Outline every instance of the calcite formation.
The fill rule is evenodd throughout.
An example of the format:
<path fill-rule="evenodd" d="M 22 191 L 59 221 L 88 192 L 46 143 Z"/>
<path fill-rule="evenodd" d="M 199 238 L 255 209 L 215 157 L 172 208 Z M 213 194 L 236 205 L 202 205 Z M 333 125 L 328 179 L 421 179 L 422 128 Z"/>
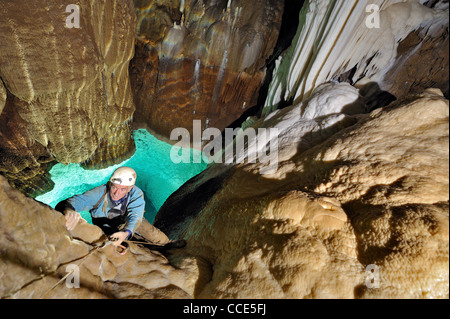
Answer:
<path fill-rule="evenodd" d="M 0 83 L 0 114 L 1 114 L 5 105 L 7 96 L 7 92 L 3 84 L 4 83 Z"/>
<path fill-rule="evenodd" d="M 0 203 L 0 298 L 449 298 L 449 146 L 448 59 L 448 1 L 363 0 L 359 1 L 305 0 L 293 44 L 278 58 L 261 117 L 251 116 L 243 124 L 234 143 L 224 146 L 224 153 L 243 140 L 249 130 L 277 129 L 276 169 L 267 171 L 267 163 L 244 160 L 259 151 L 272 152 L 271 142 L 247 138 L 244 152 L 234 155 L 229 162 L 213 163 L 170 196 L 157 214 L 154 224 L 172 239 L 185 238 L 188 246 L 162 253 L 131 243 L 127 254 L 119 255 L 97 227 L 82 223 L 68 233 L 63 215 L 23 194 L 39 194 L 53 187 L 47 171 L 55 163 L 81 163 L 86 168 L 101 168 L 123 160 L 134 151 L 130 123 L 143 124 L 167 139 L 174 127 L 192 128 L 193 120 L 201 120 L 202 128 L 225 128 L 255 104 L 279 33 L 284 1 L 270 0 L 195 0 L 147 1 L 81 0 L 69 6 L 58 1 L 0 1 L 0 175 Z M 78 273 L 80 288 L 74 288 L 70 280 Z"/>
<path fill-rule="evenodd" d="M 8 178 L 12 184 L 30 194 L 41 193 L 40 187 L 49 190 L 36 180 L 42 179 L 49 162 L 74 163 L 85 162 L 85 166 L 107 165 L 124 159 L 133 153 L 134 147 L 129 126 L 135 108 L 128 77 L 128 65 L 134 53 L 134 37 L 136 17 L 132 1 L 82 1 L 73 9 L 58 1 L 47 1 L 44 6 L 41 1 L 0 2 L 0 76 L 2 84 L 0 88 L 0 172 Z"/>
<path fill-rule="evenodd" d="M 299 111 L 314 106 L 315 99 L 278 111 L 266 121 L 254 121 L 253 127 L 279 125 L 281 138 L 279 169 L 272 174 L 261 176 L 259 170 L 260 163 L 244 163 L 236 165 L 215 164 L 187 183 L 169 198 L 158 214 L 155 223 L 172 238 L 184 237 L 189 245 L 184 249 L 172 250 L 165 255 L 131 243 L 127 255 L 118 255 L 111 245 L 104 246 L 105 237 L 97 226 L 81 223 L 70 233 L 64 228 L 65 220 L 61 214 L 11 188 L 4 178 L 0 176 L 0 248 L 1 258 L 0 295 L 4 298 L 355 298 L 448 298 L 449 214 L 448 102 L 438 90 L 428 90 L 421 95 L 402 100 L 367 114 L 350 114 L 354 121 L 342 119 L 342 123 L 316 137 L 314 145 L 302 144 L 298 126 L 303 126 Z M 345 84 L 331 86 L 330 93 L 337 97 L 340 88 L 344 96 L 352 97 Z M 79 271 L 79 288 L 72 287 L 72 269 Z M 307 120 L 324 125 L 323 117 L 334 115 L 321 112 L 320 116 Z M 311 133 L 318 128 L 311 124 Z"/>
<path fill-rule="evenodd" d="M 323 83 L 341 78 L 345 73 L 347 82 L 354 84 L 361 80 L 377 83 L 381 91 L 387 91 L 399 98 L 406 96 L 410 93 L 421 93 L 424 89 L 432 87 L 440 88 L 448 95 L 448 59 L 448 4 L 429 8 L 414 0 L 404 2 L 396 0 L 362 1 L 346 1 L 336 2 L 324 0 L 306 2 L 300 13 L 298 30 L 291 47 L 284 52 L 277 61 L 263 112 L 266 115 L 288 100 L 296 104 L 309 96 L 314 88 Z M 423 40 L 412 40 L 416 37 Z"/>
<path fill-rule="evenodd" d="M 439 90 L 429 90 L 421 95 L 402 100 L 367 114 L 354 115 L 356 122 L 342 120 L 341 126 L 330 131 L 322 131 L 312 144 L 302 143 L 298 133 L 305 124 L 299 119 L 303 103 L 275 112 L 268 121 L 271 126 L 280 125 L 279 168 L 274 174 L 259 175 L 260 162 L 234 165 L 215 164 L 181 188 L 168 199 L 156 217 L 155 224 L 171 236 L 183 236 L 188 242 L 188 251 L 209 262 L 212 272 L 196 295 L 203 298 L 448 298 L 449 266 L 449 206 L 449 171 L 448 126 L 449 104 Z M 205 194 L 205 186 L 212 179 L 220 180 L 220 189 Z M 196 208 L 188 205 L 191 197 L 203 203 Z M 177 218 L 173 211 L 179 211 L 189 207 L 190 215 L 182 214 Z M 256 121 L 254 128 L 265 124 L 261 121 Z M 290 119 L 295 113 L 297 122 Z M 311 133 L 316 129 L 311 125 Z"/>
<path fill-rule="evenodd" d="M 125 255 L 120 255 L 112 245 L 104 245 L 106 237 L 98 227 L 88 224 L 80 224 L 71 233 L 65 229 L 65 219 L 62 214 L 22 194 L 9 186 L 5 178 L 0 176 L 0 294 L 1 298 L 31 298 L 35 299 L 62 298 L 189 298 L 193 290 L 185 276 L 195 277 L 195 269 L 186 258 L 184 268 L 180 265 L 176 268 L 170 264 L 167 258 L 157 251 L 152 251 L 132 243 Z"/>
<path fill-rule="evenodd" d="M 192 131 L 193 120 L 201 120 L 203 129 L 210 127 L 222 129 L 230 125 L 248 109 L 256 104 L 259 92 L 265 77 L 265 61 L 271 55 L 276 43 L 283 13 L 283 2 L 268 0 L 248 1 L 238 0 L 202 1 L 135 1 L 137 13 L 137 34 L 136 55 L 131 64 L 131 79 L 135 95 L 136 111 L 135 120 L 147 123 L 154 131 L 168 138 L 173 128 L 182 127 Z"/>

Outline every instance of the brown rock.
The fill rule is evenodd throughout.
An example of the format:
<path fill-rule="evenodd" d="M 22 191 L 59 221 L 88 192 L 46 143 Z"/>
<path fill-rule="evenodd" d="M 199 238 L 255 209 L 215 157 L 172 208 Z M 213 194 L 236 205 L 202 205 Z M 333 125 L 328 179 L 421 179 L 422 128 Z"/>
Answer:
<path fill-rule="evenodd" d="M 193 274 L 191 280 L 195 281 L 196 263 L 179 263 L 176 268 L 170 264 L 167 258 L 160 253 L 151 251 L 132 243 L 125 255 L 118 254 L 115 248 L 108 242 L 104 245 L 105 237 L 99 228 L 93 225 L 80 223 L 70 234 L 66 229 L 63 215 L 11 188 L 4 178 L 0 176 L 0 292 L 0 298 L 164 298 L 189 298 L 193 289 L 192 284 L 186 281 L 186 274 Z M 80 288 L 71 287 L 75 282 L 73 269 L 76 269 Z"/>
<path fill-rule="evenodd" d="M 187 129 L 193 134 L 193 120 L 201 120 L 202 130 L 208 127 L 223 129 L 234 121 L 249 107 L 256 103 L 260 87 L 264 79 L 265 72 L 261 71 L 251 75 L 245 72 L 238 73 L 228 70 L 222 70 L 218 67 L 209 67 L 202 64 L 199 59 L 197 62 L 187 59 L 175 60 L 167 59 L 160 61 L 155 50 L 151 56 L 143 54 L 141 50 L 146 46 L 142 43 L 137 43 L 136 50 L 136 55 L 132 63 L 131 79 L 134 88 L 136 105 L 135 122 L 146 122 L 155 132 L 168 138 L 173 128 L 182 127 Z M 195 71 L 197 63 L 199 71 Z"/>
<path fill-rule="evenodd" d="M 212 3 L 206 1 L 186 2 L 184 8 L 177 2 L 158 1 L 154 2 L 144 1 L 137 1 L 138 27 L 136 49 L 136 55 L 131 64 L 131 78 L 136 106 L 135 122 L 145 122 L 159 134 L 168 137 L 174 128 L 183 127 L 192 132 L 193 119 L 201 120 L 202 128 L 213 127 L 222 129 L 231 124 L 250 107 L 255 105 L 265 77 L 265 61 L 271 54 L 276 42 L 281 22 L 283 3 L 278 1 L 258 0 L 257 3 L 237 0 L 231 1 L 222 0 Z"/>
<path fill-rule="evenodd" d="M 448 98 L 449 90 L 449 39 L 448 24 L 430 34 L 426 30 L 420 29 L 411 33 L 403 40 L 399 44 L 397 51 L 397 56 L 392 68 L 386 75 L 383 81 L 383 88 L 400 99 L 411 94 L 417 94 L 428 88 L 439 88 Z"/>
<path fill-rule="evenodd" d="M 38 191 L 36 182 L 29 179 L 46 171 L 48 161 L 55 160 L 62 163 L 73 163 L 86 162 L 85 166 L 95 166 L 100 161 L 115 163 L 124 159 L 135 151 L 128 124 L 131 120 L 134 109 L 130 87 L 128 83 L 128 63 L 134 53 L 135 11 L 132 1 L 113 2 L 100 0 L 93 5 L 90 1 L 80 1 L 79 6 L 80 28 L 67 28 L 66 21 L 71 12 L 66 12 L 66 5 L 53 0 L 43 5 L 38 1 L 0 2 L 0 19 L 5 22 L 0 27 L 0 67 L 0 77 L 4 85 L 0 91 L 2 110 L 0 117 L 0 171 L 16 186 L 26 183 L 21 189 L 30 193 Z"/>
<path fill-rule="evenodd" d="M 213 273 L 205 273 L 203 283 L 196 291 L 195 297 L 208 298 L 448 298 L 449 263 L 448 216 L 449 181 L 448 146 L 448 103 L 439 90 L 429 90 L 423 94 L 395 102 L 388 107 L 379 109 L 306 150 L 281 133 L 279 148 L 278 170 L 274 174 L 260 175 L 259 170 L 263 163 L 233 165 L 223 174 L 224 168 L 219 164 L 212 165 L 199 177 L 187 183 L 165 202 L 155 219 L 155 226 L 163 225 L 166 232 L 182 235 L 188 241 L 187 252 L 208 262 Z M 300 114 L 300 106 L 291 106 L 280 111 L 270 119 L 272 125 L 285 121 L 287 112 Z M 219 175 L 221 188 L 211 193 L 205 192 L 205 186 Z M 185 204 L 188 215 L 183 211 L 183 193 L 188 203 L 194 198 L 203 204 L 196 207 Z M 296 132 L 295 127 L 289 126 L 286 132 Z M 172 230 L 166 218 L 171 218 Z"/>

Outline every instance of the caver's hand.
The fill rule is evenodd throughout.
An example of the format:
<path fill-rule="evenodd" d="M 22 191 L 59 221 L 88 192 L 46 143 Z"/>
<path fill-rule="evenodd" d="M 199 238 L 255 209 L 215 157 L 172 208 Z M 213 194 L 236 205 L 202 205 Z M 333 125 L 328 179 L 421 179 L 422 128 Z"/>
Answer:
<path fill-rule="evenodd" d="M 113 233 L 109 238 L 112 242 L 114 246 L 118 246 L 128 237 L 129 233 L 126 231 L 118 231 L 120 232 Z"/>
<path fill-rule="evenodd" d="M 70 209 L 66 209 L 64 213 L 66 221 L 66 228 L 70 231 L 74 229 L 80 221 L 84 223 L 86 223 L 86 220 L 83 219 L 79 213 L 75 211 Z"/>

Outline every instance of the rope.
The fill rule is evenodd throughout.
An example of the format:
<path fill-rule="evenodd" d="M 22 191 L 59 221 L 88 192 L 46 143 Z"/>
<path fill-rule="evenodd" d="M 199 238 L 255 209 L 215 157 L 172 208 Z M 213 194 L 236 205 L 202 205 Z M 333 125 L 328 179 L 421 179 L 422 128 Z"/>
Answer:
<path fill-rule="evenodd" d="M 124 240 L 124 242 L 130 243 L 134 243 L 147 245 L 163 247 L 169 243 L 172 241 L 170 241 L 167 243 L 159 243 L 153 242 L 149 240 L 142 235 L 136 232 L 134 233 L 134 237 L 138 236 L 137 237 L 142 241 Z"/>
<path fill-rule="evenodd" d="M 81 262 L 77 265 L 78 267 L 82 265 L 87 258 L 88 257 L 94 252 L 99 249 L 106 247 L 107 245 L 111 243 L 108 239 L 106 239 L 103 241 L 88 252 L 85 256 L 81 258 Z M 54 285 L 41 295 L 40 299 L 43 299 L 45 295 L 46 295 L 55 288 L 69 276 L 75 271 L 73 270 L 72 270 L 63 277 Z M 41 277 L 39 280 L 43 279 L 49 275 L 55 273 L 53 272 Z M 73 263 L 74 261 L 79 259 L 75 259 L 75 260 L 65 263 L 68 264 Z"/>
<path fill-rule="evenodd" d="M 154 242 L 146 241 L 138 241 L 128 240 L 124 240 L 124 242 L 129 243 L 134 243 L 138 244 L 147 245 L 158 246 L 163 247 L 167 244 L 152 243 Z"/>

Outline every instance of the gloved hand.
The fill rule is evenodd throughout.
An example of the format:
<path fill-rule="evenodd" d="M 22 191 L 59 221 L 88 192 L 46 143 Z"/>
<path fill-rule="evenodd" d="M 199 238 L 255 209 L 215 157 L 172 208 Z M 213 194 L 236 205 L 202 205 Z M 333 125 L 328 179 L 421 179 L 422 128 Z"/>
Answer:
<path fill-rule="evenodd" d="M 77 212 L 73 210 L 69 209 L 66 209 L 64 213 L 66 221 L 66 228 L 70 231 L 74 229 L 80 221 L 84 223 L 87 223 L 87 221 L 81 217 L 81 215 Z"/>
<path fill-rule="evenodd" d="M 120 232 L 113 233 L 109 238 L 112 242 L 114 246 L 118 246 L 128 237 L 129 233 L 126 231 L 118 231 Z"/>

